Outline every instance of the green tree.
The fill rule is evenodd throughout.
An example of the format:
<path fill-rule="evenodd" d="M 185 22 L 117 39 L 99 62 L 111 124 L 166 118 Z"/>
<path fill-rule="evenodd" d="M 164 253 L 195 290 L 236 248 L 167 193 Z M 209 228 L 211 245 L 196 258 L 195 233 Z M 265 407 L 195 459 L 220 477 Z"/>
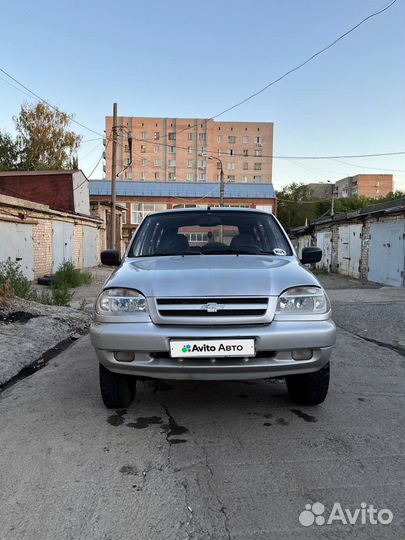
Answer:
<path fill-rule="evenodd" d="M 8 133 L 0 131 L 0 171 L 18 170 L 19 166 L 19 151 L 17 142 Z"/>
<path fill-rule="evenodd" d="M 318 201 L 313 201 L 313 194 L 311 188 L 302 183 L 293 182 L 277 193 L 277 206 L 278 210 L 277 215 L 283 226 L 288 229 L 305 225 L 306 220 L 310 220 L 315 218 L 317 214 L 317 207 Z"/>
<path fill-rule="evenodd" d="M 66 113 L 52 108 L 46 104 L 41 102 L 34 105 L 26 103 L 22 104 L 19 116 L 14 118 L 16 125 L 18 143 L 22 168 L 29 170 L 45 170 L 54 169 L 58 170 L 72 168 L 81 137 L 69 129 L 72 117 Z"/>

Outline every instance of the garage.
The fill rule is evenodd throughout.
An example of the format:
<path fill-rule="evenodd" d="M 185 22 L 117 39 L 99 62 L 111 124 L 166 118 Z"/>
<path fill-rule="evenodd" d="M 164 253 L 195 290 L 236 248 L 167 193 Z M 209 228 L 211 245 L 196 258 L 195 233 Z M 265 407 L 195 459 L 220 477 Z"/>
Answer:
<path fill-rule="evenodd" d="M 370 227 L 368 280 L 375 282 L 398 287 L 402 286 L 403 279 L 404 255 L 405 221 L 402 219 L 393 221 L 372 223 Z"/>
<path fill-rule="evenodd" d="M 73 223 L 60 221 L 53 221 L 52 229 L 53 237 L 52 246 L 53 262 L 52 271 L 56 272 L 59 266 L 64 262 L 69 260 L 73 261 L 73 233 L 74 227 Z"/>
<path fill-rule="evenodd" d="M 356 278 L 360 277 L 361 244 L 361 236 L 363 225 L 361 224 L 349 224 L 351 225 L 339 226 L 339 233 L 338 256 L 339 273 Z"/>
<path fill-rule="evenodd" d="M 88 268 L 93 267 L 97 265 L 97 228 L 88 226 L 83 226 L 83 267 Z"/>
<path fill-rule="evenodd" d="M 320 262 L 315 265 L 319 269 L 324 269 L 329 271 L 331 266 L 332 258 L 332 233 L 329 231 L 322 231 L 316 233 L 316 244 L 322 251 L 322 258 Z"/>
<path fill-rule="evenodd" d="M 34 279 L 33 239 L 32 225 L 1 221 L 0 224 L 0 237 L 7 240 L 0 242 L 0 262 L 6 261 L 8 257 L 14 262 L 19 263 L 25 277 L 30 280 Z"/>

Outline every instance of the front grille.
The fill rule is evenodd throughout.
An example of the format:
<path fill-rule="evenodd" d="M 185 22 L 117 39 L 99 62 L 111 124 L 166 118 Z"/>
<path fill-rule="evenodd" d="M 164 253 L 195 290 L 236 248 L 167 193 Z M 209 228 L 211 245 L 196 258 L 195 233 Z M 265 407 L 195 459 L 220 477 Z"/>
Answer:
<path fill-rule="evenodd" d="M 219 318 L 252 317 L 262 317 L 266 314 L 268 306 L 268 298 L 252 297 L 232 297 L 220 298 L 217 297 L 213 298 L 160 298 L 156 299 L 157 310 L 160 317 L 167 318 L 181 318 L 185 317 L 190 318 L 204 318 L 208 319 Z"/>

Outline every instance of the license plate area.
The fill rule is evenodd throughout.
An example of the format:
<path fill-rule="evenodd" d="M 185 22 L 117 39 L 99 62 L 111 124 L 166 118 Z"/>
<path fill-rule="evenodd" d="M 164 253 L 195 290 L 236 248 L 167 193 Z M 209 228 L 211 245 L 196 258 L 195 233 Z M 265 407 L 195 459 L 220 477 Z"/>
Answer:
<path fill-rule="evenodd" d="M 239 339 L 227 339 L 186 340 L 170 340 L 170 356 L 173 358 L 189 358 L 187 359 L 207 357 L 205 358 L 220 357 L 254 357 L 256 353 L 255 350 L 255 341 L 253 338 Z"/>

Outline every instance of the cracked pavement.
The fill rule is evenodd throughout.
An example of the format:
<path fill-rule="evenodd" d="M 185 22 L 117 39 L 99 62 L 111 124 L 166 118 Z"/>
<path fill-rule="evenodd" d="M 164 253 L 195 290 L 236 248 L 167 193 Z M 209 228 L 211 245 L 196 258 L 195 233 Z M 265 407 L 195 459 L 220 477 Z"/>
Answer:
<path fill-rule="evenodd" d="M 41 370 L 5 390 L 0 396 L 0 537 L 9 540 L 169 540 L 204 539 L 229 540 L 399 539 L 405 537 L 403 501 L 404 497 L 404 290 L 381 287 L 366 288 L 334 278 L 321 277 L 331 298 L 338 330 L 338 342 L 333 356 L 330 395 L 320 407 L 300 407 L 289 400 L 284 381 L 213 382 L 153 381 L 138 384 L 136 401 L 126 410 L 108 411 L 99 398 L 97 364 L 87 336 L 80 339 Z M 357 509 L 363 501 L 395 513 L 391 525 L 331 525 L 302 527 L 297 518 L 307 503 L 322 502 L 330 510 L 334 502 Z"/>

